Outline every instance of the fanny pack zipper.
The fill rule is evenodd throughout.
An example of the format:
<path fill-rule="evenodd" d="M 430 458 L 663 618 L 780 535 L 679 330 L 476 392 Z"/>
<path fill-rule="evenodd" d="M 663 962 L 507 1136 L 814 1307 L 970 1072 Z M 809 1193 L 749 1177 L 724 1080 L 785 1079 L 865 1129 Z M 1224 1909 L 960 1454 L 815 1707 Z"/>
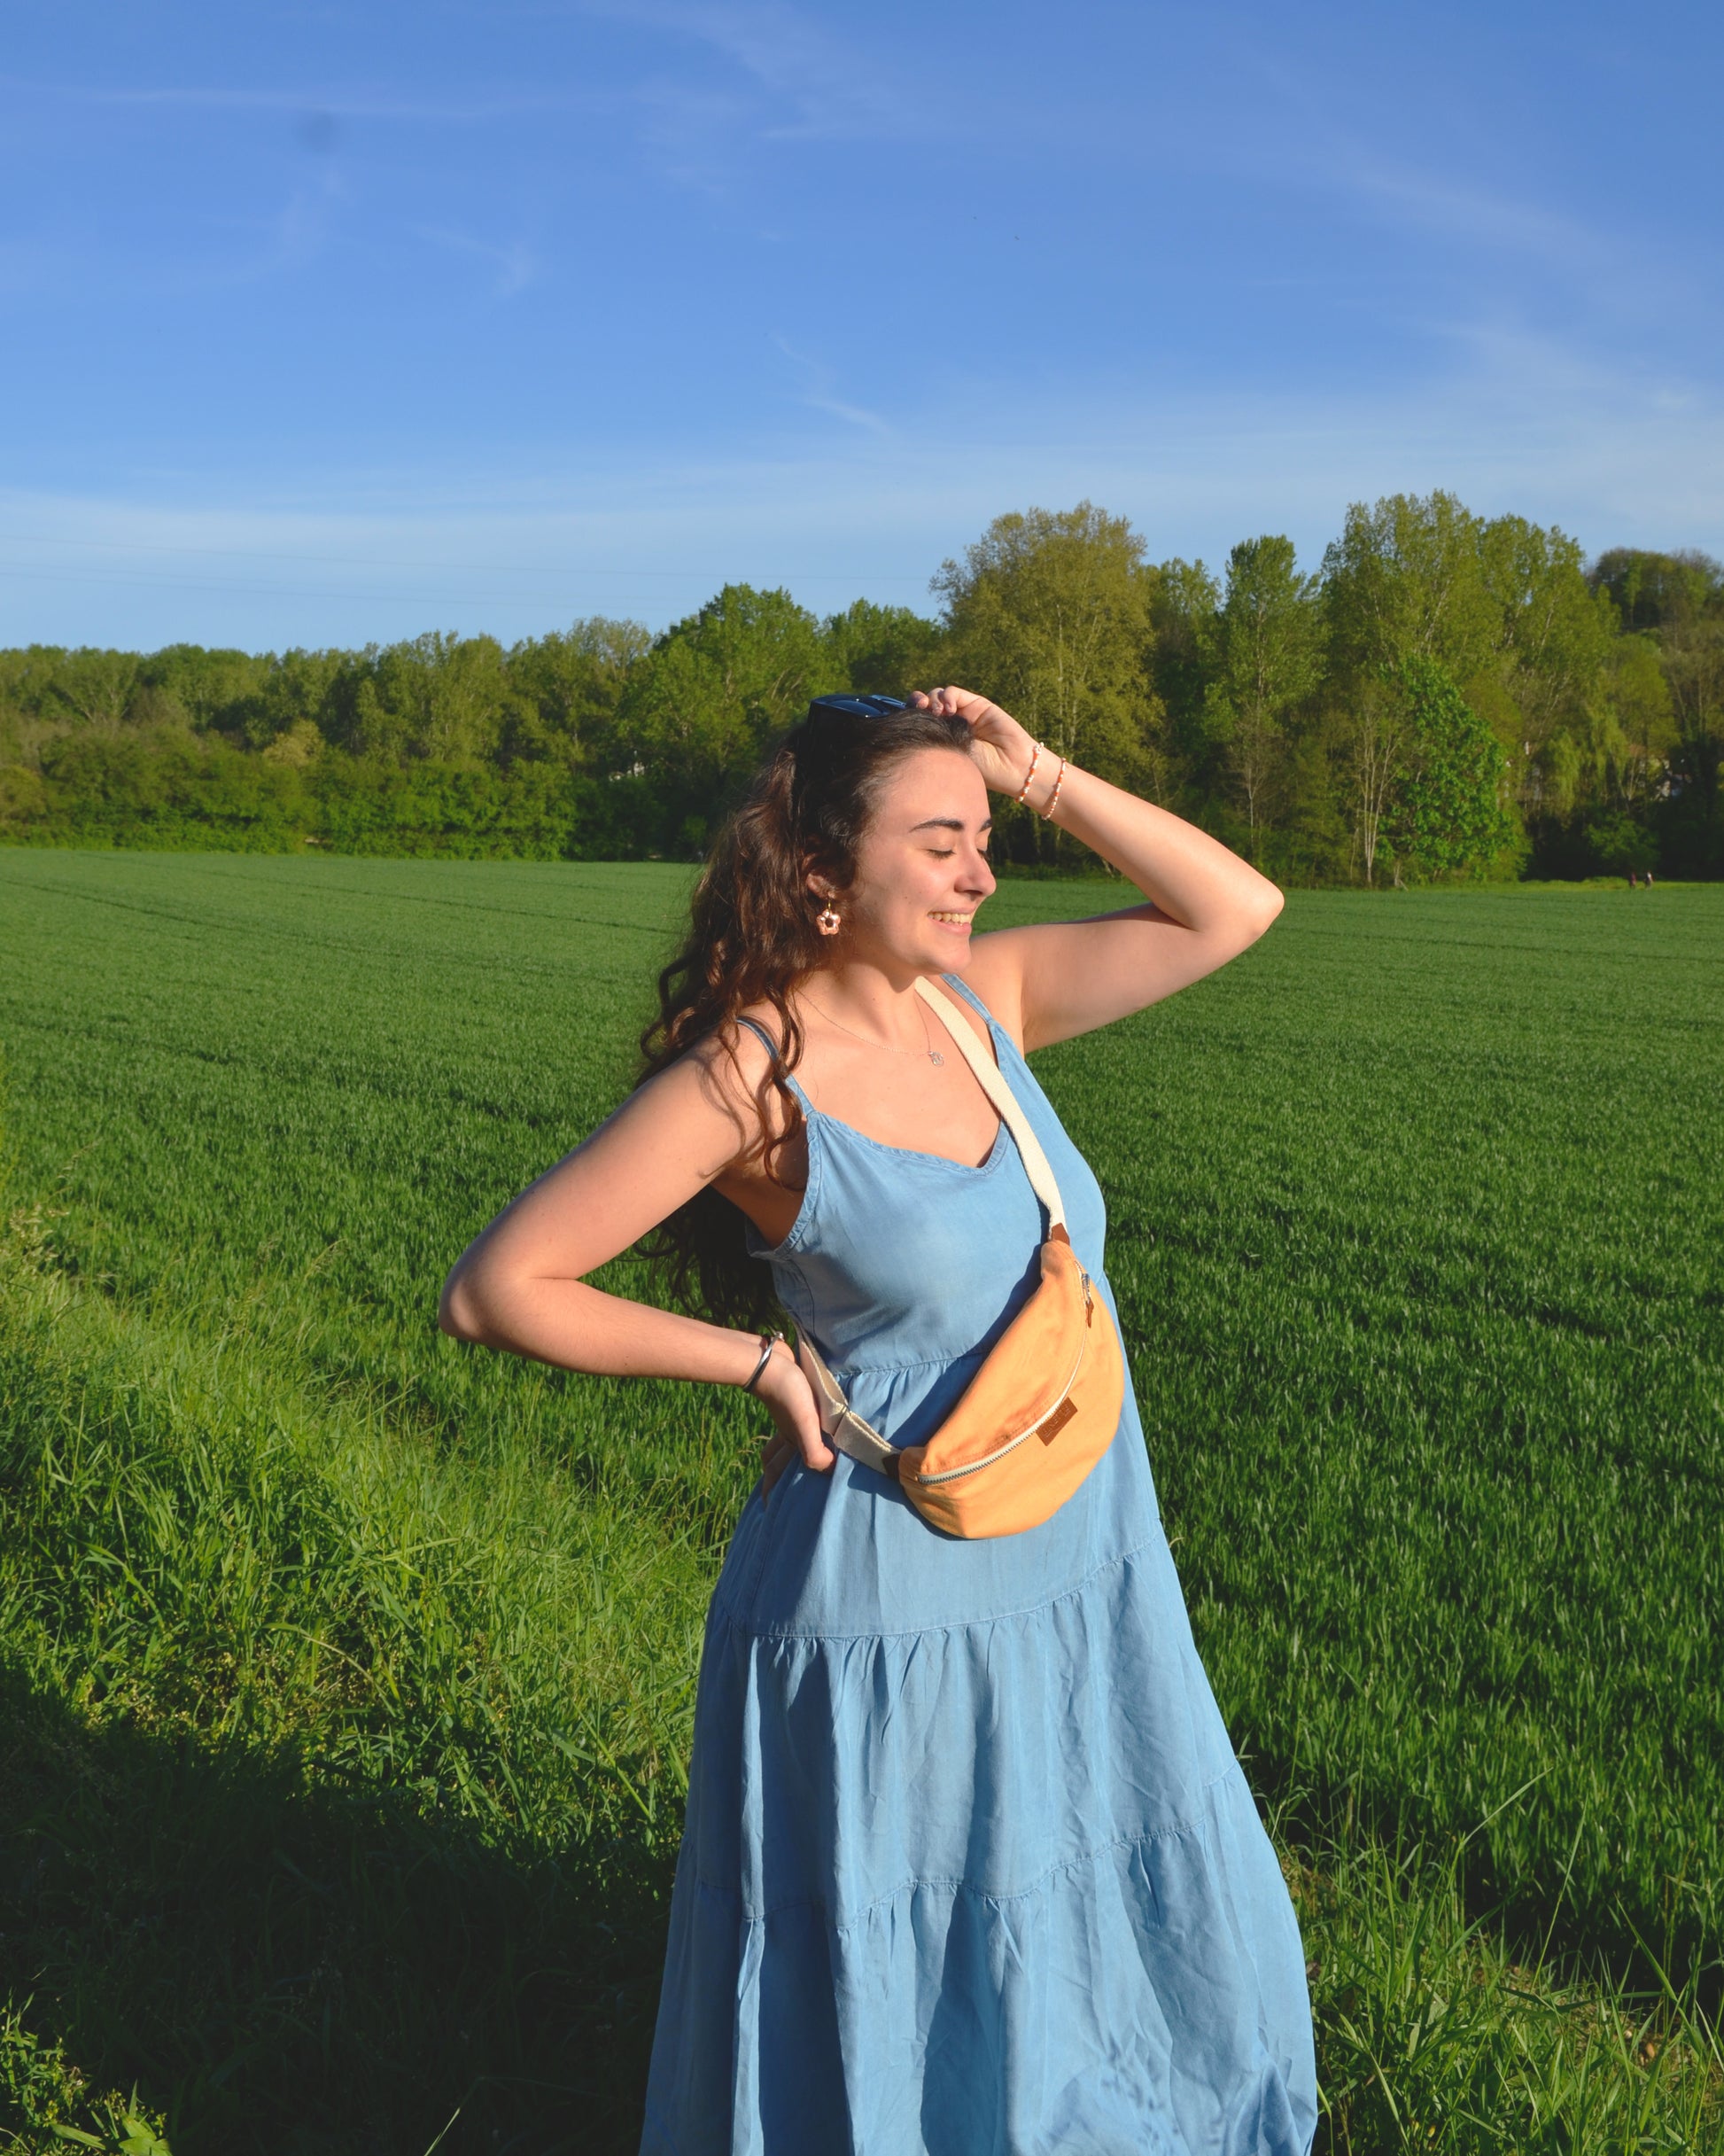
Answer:
<path fill-rule="evenodd" d="M 972 1475 L 1001 1459 L 1029 1439 L 1067 1399 L 1081 1371 L 1087 1346 L 1087 1340 L 1081 1343 L 1074 1367 L 1058 1396 L 1033 1423 L 979 1459 L 931 1474 L 917 1474 L 913 1479 L 920 1486 L 940 1485 Z M 1089 1274 L 1080 1266 L 1084 1292 L 1086 1332 L 1093 1308 Z"/>

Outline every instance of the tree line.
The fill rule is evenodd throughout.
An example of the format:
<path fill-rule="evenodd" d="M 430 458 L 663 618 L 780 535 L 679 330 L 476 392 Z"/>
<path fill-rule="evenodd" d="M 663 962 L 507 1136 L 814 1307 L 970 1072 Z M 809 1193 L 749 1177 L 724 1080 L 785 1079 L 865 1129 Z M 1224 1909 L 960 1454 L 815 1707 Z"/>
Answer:
<path fill-rule="evenodd" d="M 26 843 L 562 858 L 695 858 L 765 747 L 817 694 L 960 681 L 991 696 L 1060 752 L 1200 823 L 1284 884 L 1363 883 L 1651 871 L 1695 878 L 1724 875 L 1724 569 L 1705 555 L 1614 549 L 1588 564 L 1573 538 L 1513 516 L 1484 519 L 1438 491 L 1354 505 L 1316 572 L 1302 571 L 1285 536 L 1244 540 L 1219 570 L 1178 557 L 1154 564 L 1129 521 L 1091 505 L 1004 515 L 933 580 L 936 614 L 861 601 L 822 619 L 780 591 L 734 585 L 661 634 L 599 616 L 514 644 L 437 632 L 396 644 L 258 655 L 178 643 L 151 654 L 36 645 L 0 651 L 0 839 Z M 1021 866 L 1075 866 L 1076 850 L 1048 824 L 1004 805 L 997 851 Z"/>

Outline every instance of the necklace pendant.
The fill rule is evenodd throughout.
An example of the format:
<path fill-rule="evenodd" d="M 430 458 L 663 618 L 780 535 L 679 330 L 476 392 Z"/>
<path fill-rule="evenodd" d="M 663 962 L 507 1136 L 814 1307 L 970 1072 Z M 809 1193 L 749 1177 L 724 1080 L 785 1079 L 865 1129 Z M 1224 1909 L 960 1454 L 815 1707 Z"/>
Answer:
<path fill-rule="evenodd" d="M 944 1065 L 944 1055 L 936 1049 L 929 1049 L 927 1053 L 931 1062 L 937 1066 Z"/>

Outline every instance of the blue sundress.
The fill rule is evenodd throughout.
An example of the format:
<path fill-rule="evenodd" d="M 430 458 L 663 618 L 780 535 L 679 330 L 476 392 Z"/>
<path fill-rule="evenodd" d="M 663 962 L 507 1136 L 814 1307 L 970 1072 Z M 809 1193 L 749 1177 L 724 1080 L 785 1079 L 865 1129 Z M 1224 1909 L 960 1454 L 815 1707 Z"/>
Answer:
<path fill-rule="evenodd" d="M 1130 1382 L 1114 1440 L 1077 1492 L 1039 1528 L 992 1540 L 956 1540 L 926 1523 L 889 1480 L 840 1454 L 827 1475 L 791 1465 L 766 1503 L 757 1485 L 742 1509 L 711 1602 L 699 1672 L 688 1794 L 646 2104 L 645 2156 L 1305 2156 L 1316 2122 L 1316 2074 L 1303 1948 L 1290 1897 L 1198 1657 L 1162 1525 Z M 915 1443 L 940 1422 L 1033 1286 L 1046 1220 L 1005 1126 L 980 1167 L 884 1144 L 816 1109 L 796 1086 L 808 1120 L 808 1185 L 793 1230 L 776 1246 L 748 1231 L 788 1310 L 817 1343 L 859 1413 L 897 1443 Z M 1055 1169 L 1076 1251 L 1107 1294 L 1102 1193 L 1014 1045 L 960 979 L 945 979 L 986 1018 L 997 1058 Z"/>

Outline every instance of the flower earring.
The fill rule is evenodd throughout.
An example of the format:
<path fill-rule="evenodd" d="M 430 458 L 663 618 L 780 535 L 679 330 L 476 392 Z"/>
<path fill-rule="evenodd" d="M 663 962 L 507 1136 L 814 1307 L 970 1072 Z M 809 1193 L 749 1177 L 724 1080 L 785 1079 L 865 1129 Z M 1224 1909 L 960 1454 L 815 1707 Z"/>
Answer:
<path fill-rule="evenodd" d="M 815 918 L 815 925 L 821 935 L 829 937 L 837 934 L 841 926 L 841 918 L 829 896 L 823 909 Z"/>

